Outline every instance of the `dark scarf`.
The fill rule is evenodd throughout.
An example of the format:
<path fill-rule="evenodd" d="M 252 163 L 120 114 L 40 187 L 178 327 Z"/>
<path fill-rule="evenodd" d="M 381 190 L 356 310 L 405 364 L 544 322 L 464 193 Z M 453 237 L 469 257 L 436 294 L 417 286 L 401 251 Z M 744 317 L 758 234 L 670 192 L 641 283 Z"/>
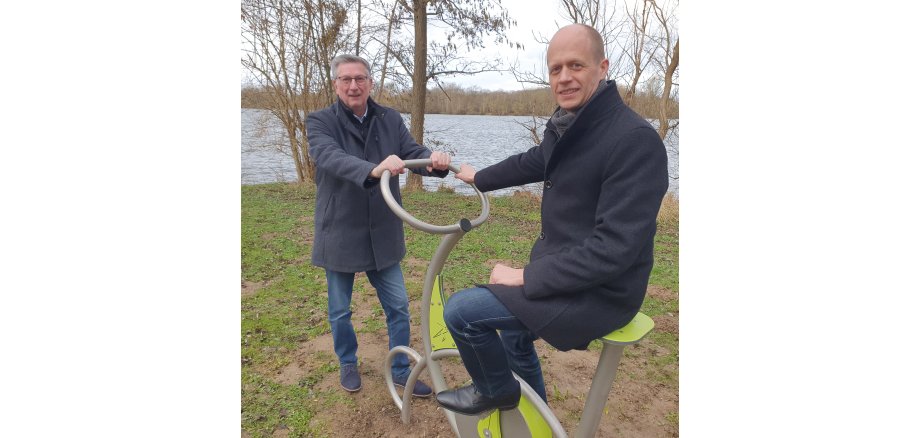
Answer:
<path fill-rule="evenodd" d="M 363 122 L 359 121 L 352 110 L 340 98 L 338 101 L 343 111 L 348 115 L 348 119 L 356 126 L 361 134 L 362 140 L 366 142 L 369 131 L 370 121 L 375 111 L 371 103 L 370 97 L 368 98 L 367 107 L 367 114 L 364 118 Z"/>
<path fill-rule="evenodd" d="M 586 103 L 580 107 L 572 111 L 568 111 L 560 107 L 551 117 L 550 119 L 558 132 L 560 139 L 564 133 L 573 123 L 582 109 L 600 93 L 607 85 L 606 80 L 601 80 L 598 85 L 598 87 Z"/>

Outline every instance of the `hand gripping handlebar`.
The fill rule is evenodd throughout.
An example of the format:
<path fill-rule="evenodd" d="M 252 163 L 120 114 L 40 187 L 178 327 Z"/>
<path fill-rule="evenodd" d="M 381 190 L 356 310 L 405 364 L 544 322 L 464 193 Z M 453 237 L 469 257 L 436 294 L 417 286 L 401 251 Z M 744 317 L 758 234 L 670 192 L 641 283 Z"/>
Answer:
<path fill-rule="evenodd" d="M 460 231 L 468 232 L 474 228 L 482 224 L 487 218 L 489 214 L 489 203 L 487 197 L 473 184 L 469 184 L 473 188 L 480 199 L 482 207 L 482 212 L 479 217 L 471 221 L 465 218 L 461 218 L 456 224 L 448 225 L 435 225 L 424 222 L 416 218 L 407 212 L 395 200 L 390 190 L 389 181 L 391 174 L 387 169 L 382 173 L 380 183 L 382 195 L 385 201 L 398 217 L 413 227 L 426 232 L 437 234 L 448 234 Z M 431 165 L 431 159 L 404 160 L 405 168 L 410 169 L 425 167 Z M 448 168 L 455 173 L 461 172 L 458 166 L 451 164 Z"/>

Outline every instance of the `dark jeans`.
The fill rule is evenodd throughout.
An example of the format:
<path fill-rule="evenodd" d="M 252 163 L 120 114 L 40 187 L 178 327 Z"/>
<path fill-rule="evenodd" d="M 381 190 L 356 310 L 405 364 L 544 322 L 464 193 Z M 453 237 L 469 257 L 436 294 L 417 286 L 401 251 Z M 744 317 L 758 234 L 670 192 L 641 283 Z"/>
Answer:
<path fill-rule="evenodd" d="M 513 392 L 517 386 L 511 373 L 512 370 L 526 382 L 546 401 L 546 395 L 541 366 L 533 344 L 538 337 L 526 328 L 488 289 L 476 287 L 457 292 L 449 298 L 444 311 L 445 322 L 456 344 L 463 362 L 479 392 L 489 397 L 495 397 Z"/>
<path fill-rule="evenodd" d="M 328 289 L 328 312 L 335 351 L 341 364 L 356 364 L 358 344 L 351 320 L 352 313 L 350 308 L 355 274 L 327 270 L 326 274 Z M 410 325 L 407 292 L 399 263 L 379 271 L 373 270 L 365 271 L 369 281 L 375 288 L 386 317 L 390 349 L 396 346 L 408 346 L 410 338 Z M 404 354 L 399 354 L 394 357 L 391 369 L 394 376 L 408 375 L 409 371 L 409 358 Z"/>

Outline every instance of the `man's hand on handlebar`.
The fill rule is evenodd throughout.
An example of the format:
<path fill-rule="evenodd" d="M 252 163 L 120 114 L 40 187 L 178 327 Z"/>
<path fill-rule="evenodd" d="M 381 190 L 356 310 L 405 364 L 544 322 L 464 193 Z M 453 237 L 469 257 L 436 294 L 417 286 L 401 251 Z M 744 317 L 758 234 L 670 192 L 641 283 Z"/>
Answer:
<path fill-rule="evenodd" d="M 524 270 L 510 267 L 497 262 L 491 273 L 489 283 L 492 284 L 499 284 L 511 286 L 520 286 L 524 284 Z"/>
<path fill-rule="evenodd" d="M 377 179 L 381 178 L 384 170 L 389 170 L 392 176 L 405 173 L 404 161 L 396 155 L 390 155 L 371 171 L 370 176 Z"/>
<path fill-rule="evenodd" d="M 473 167 L 465 163 L 460 165 L 460 172 L 455 174 L 455 177 L 469 184 L 473 184 L 474 182 L 476 171 Z"/>
<path fill-rule="evenodd" d="M 426 170 L 430 172 L 434 169 L 441 170 L 447 170 L 449 165 L 451 161 L 451 157 L 448 153 L 434 151 L 429 158 L 432 160 L 432 165 L 427 166 Z"/>

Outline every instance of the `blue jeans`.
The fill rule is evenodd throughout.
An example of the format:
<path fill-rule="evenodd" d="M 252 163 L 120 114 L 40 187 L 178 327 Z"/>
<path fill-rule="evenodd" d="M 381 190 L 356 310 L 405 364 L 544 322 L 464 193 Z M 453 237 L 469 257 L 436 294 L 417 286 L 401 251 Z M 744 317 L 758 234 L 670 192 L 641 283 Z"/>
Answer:
<path fill-rule="evenodd" d="M 488 289 L 477 287 L 460 291 L 450 296 L 444 310 L 445 323 L 456 344 L 464 364 L 479 392 L 489 397 L 500 396 L 515 391 L 516 385 L 511 372 L 516 373 L 546 401 L 546 392 L 540 363 L 533 344 L 538 337 L 525 327 Z"/>
<path fill-rule="evenodd" d="M 328 312 L 335 351 L 341 364 L 357 364 L 357 340 L 351 320 L 352 313 L 350 309 L 355 273 L 331 271 L 327 269 L 326 274 L 328 289 Z M 399 263 L 387 269 L 365 271 L 369 281 L 375 288 L 386 317 L 390 349 L 399 345 L 408 346 L 410 335 L 410 327 L 407 292 Z M 409 360 L 405 354 L 399 354 L 394 357 L 391 368 L 395 377 L 409 373 Z"/>

